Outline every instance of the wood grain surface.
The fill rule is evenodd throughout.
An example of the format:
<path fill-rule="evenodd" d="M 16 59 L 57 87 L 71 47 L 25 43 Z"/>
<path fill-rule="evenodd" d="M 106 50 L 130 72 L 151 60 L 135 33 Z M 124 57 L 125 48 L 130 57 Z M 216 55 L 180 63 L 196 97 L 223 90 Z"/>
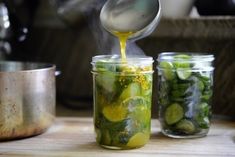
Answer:
<path fill-rule="evenodd" d="M 116 156 L 155 156 L 171 157 L 182 156 L 180 157 L 189 156 L 196 156 L 194 157 L 203 156 L 222 157 L 235 156 L 235 122 L 223 121 L 214 121 L 207 137 L 195 139 L 173 139 L 163 136 L 160 132 L 159 124 L 157 120 L 152 120 L 152 134 L 149 143 L 144 147 L 138 149 L 119 151 L 103 149 L 96 144 L 95 141 L 92 118 L 57 118 L 55 124 L 44 134 L 26 139 L 4 142 L 0 142 L 0 156 L 8 157 L 14 157 L 18 156 L 31 157 L 37 156 L 44 157 L 73 157 L 77 156 L 86 157 L 100 156 L 103 157 L 110 156 L 108 157 Z"/>

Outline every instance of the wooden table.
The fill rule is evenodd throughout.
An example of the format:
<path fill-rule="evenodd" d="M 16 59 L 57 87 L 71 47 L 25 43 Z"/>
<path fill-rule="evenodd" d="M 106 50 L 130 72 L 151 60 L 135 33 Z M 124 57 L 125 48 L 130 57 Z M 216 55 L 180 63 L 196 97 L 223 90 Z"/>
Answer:
<path fill-rule="evenodd" d="M 83 157 L 92 156 L 99 157 L 137 156 L 162 156 L 166 157 L 170 156 L 174 157 L 178 156 L 182 157 L 187 156 L 209 156 L 213 157 L 230 156 L 235 156 L 235 122 L 215 120 L 212 125 L 208 136 L 204 138 L 192 139 L 173 139 L 163 136 L 160 132 L 159 124 L 157 120 L 152 120 L 152 134 L 151 139 L 145 147 L 139 149 L 120 151 L 122 150 L 109 150 L 99 147 L 95 142 L 92 118 L 57 118 L 55 124 L 45 133 L 41 135 L 26 139 L 4 142 L 0 142 L 0 156 L 8 156 L 13 157 L 18 156 L 31 157 L 35 156 L 62 157 L 75 157 L 79 156 Z"/>

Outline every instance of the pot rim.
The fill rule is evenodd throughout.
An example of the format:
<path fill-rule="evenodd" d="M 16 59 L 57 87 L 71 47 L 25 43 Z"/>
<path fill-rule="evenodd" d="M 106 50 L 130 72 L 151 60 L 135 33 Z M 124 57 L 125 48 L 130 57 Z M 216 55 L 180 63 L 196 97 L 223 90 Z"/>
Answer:
<path fill-rule="evenodd" d="M 13 61 L 0 61 L 0 74 L 11 73 L 21 73 L 36 72 L 48 70 L 54 70 L 56 69 L 56 65 L 54 64 L 38 62 L 29 62 Z"/>

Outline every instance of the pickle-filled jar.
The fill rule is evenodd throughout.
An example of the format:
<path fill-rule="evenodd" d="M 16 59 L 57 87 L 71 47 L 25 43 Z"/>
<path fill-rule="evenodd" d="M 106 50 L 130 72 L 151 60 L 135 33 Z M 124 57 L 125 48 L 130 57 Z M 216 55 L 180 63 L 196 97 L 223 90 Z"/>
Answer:
<path fill-rule="evenodd" d="M 152 76 L 153 72 L 152 65 L 153 61 L 152 57 L 140 56 L 129 56 L 124 61 L 119 55 L 105 55 L 101 56 L 97 56 L 93 57 L 92 62 L 93 84 L 94 108 L 94 124 L 96 135 L 96 141 L 100 146 L 111 149 L 129 149 L 141 147 L 147 143 L 150 137 L 151 121 L 152 88 L 152 83 L 153 79 Z"/>
<path fill-rule="evenodd" d="M 189 53 L 167 53 L 161 53 L 158 58 L 158 64 L 157 68 L 158 70 L 158 96 L 159 118 L 161 125 L 161 129 L 163 134 L 170 137 L 177 138 L 193 138 L 206 136 L 209 130 L 210 125 L 211 111 L 211 100 L 213 92 L 213 73 L 214 69 L 213 64 L 214 56 L 209 54 Z"/>

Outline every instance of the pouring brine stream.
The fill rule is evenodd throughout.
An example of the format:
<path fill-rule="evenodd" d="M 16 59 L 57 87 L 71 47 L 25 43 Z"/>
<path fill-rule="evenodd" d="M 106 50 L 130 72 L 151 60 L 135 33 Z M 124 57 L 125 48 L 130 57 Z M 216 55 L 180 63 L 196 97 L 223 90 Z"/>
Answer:
<path fill-rule="evenodd" d="M 122 62 L 126 62 L 126 57 L 127 59 L 126 54 L 126 49 L 127 41 L 129 37 L 129 36 L 133 34 L 132 32 L 113 32 L 114 35 L 119 39 L 120 45 L 120 50 Z"/>

